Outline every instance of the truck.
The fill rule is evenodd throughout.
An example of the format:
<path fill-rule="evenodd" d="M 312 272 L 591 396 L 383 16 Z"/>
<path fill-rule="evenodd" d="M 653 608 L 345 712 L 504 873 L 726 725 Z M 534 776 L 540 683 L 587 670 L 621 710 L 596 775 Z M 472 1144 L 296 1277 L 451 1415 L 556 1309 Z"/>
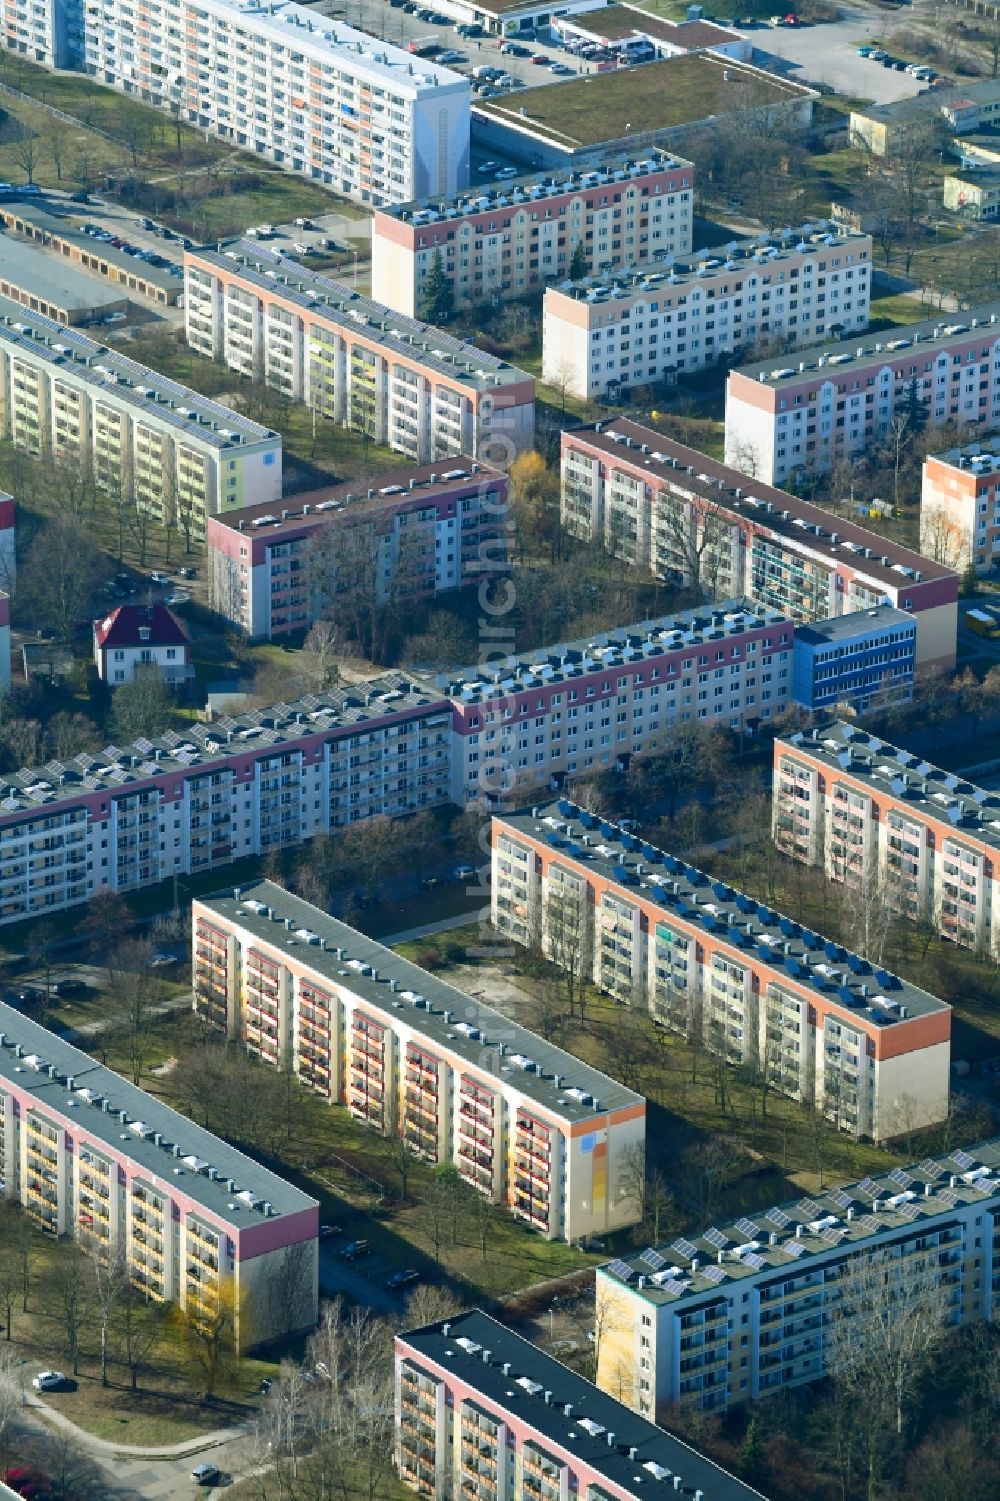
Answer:
<path fill-rule="evenodd" d="M 967 629 L 984 638 L 991 639 L 1000 634 L 1000 621 L 995 613 L 990 611 L 976 608 L 971 608 L 965 612 L 964 622 Z"/>

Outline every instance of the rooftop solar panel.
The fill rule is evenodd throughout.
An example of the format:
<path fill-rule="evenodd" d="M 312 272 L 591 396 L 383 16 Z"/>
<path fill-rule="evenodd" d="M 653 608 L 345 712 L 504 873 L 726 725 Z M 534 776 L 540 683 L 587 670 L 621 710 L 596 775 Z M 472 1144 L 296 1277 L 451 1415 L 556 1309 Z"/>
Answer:
<path fill-rule="evenodd" d="M 853 1201 L 850 1196 L 843 1190 L 837 1189 L 830 1192 L 828 1196 L 831 1202 L 838 1208 L 845 1211 L 850 1207 Z"/>
<path fill-rule="evenodd" d="M 717 1284 L 724 1280 L 727 1274 L 724 1268 L 718 1265 L 710 1265 L 703 1269 L 704 1278 L 712 1283 Z"/>
<path fill-rule="evenodd" d="M 963 1172 L 975 1166 L 975 1160 L 967 1153 L 963 1151 L 952 1153 L 952 1160 Z"/>
<path fill-rule="evenodd" d="M 811 1199 L 807 1198 L 801 1201 L 797 1207 L 800 1213 L 807 1219 L 816 1219 L 821 1213 L 821 1206 Z"/>
<path fill-rule="evenodd" d="M 913 1181 L 912 1177 L 902 1168 L 894 1168 L 889 1175 L 889 1180 L 903 1189 L 909 1188 Z"/>
<path fill-rule="evenodd" d="M 634 1268 L 627 1263 L 621 1260 L 616 1260 L 606 1266 L 606 1271 L 623 1281 L 628 1282 L 634 1274 Z"/>
<path fill-rule="evenodd" d="M 960 1195 L 954 1190 L 949 1188 L 941 1191 L 938 1197 L 938 1202 L 943 1204 L 947 1207 L 955 1207 L 960 1201 Z"/>
<path fill-rule="evenodd" d="M 859 1217 L 858 1221 L 863 1227 L 872 1232 L 878 1231 L 881 1227 L 881 1221 L 875 1216 L 870 1214 L 866 1214 Z"/>
<path fill-rule="evenodd" d="M 796 1259 L 804 1253 L 805 1249 L 801 1241 L 794 1239 L 789 1239 L 784 1242 L 782 1248 L 789 1255 Z"/>
<path fill-rule="evenodd" d="M 650 1247 L 640 1255 L 639 1260 L 654 1271 L 657 1271 L 666 1265 L 666 1258 L 658 1251 Z"/>
<path fill-rule="evenodd" d="M 919 1171 L 926 1177 L 933 1180 L 940 1174 L 941 1170 L 940 1164 L 933 1159 L 925 1158 L 919 1165 Z"/>
<path fill-rule="evenodd" d="M 785 1229 L 791 1222 L 789 1217 L 784 1211 L 779 1208 L 775 1208 L 764 1214 L 764 1219 L 779 1230 Z"/>
<path fill-rule="evenodd" d="M 728 1245 L 728 1237 L 718 1229 L 713 1227 L 704 1233 L 703 1239 L 720 1251 Z"/>
<path fill-rule="evenodd" d="M 750 1252 L 742 1258 L 743 1264 L 754 1270 L 762 1270 L 766 1264 L 764 1258 L 755 1252 Z"/>
<path fill-rule="evenodd" d="M 662 1291 L 675 1296 L 684 1293 L 687 1289 L 687 1284 L 676 1279 L 672 1278 L 659 1285 Z"/>
<path fill-rule="evenodd" d="M 747 1218 L 741 1218 L 734 1227 L 740 1234 L 752 1239 L 759 1233 L 759 1227 L 752 1221 Z"/>
<path fill-rule="evenodd" d="M 873 1199 L 877 1199 L 880 1192 L 878 1185 L 870 1178 L 866 1177 L 857 1184 L 858 1191 L 866 1194 Z"/>
<path fill-rule="evenodd" d="M 689 1241 L 682 1237 L 673 1242 L 670 1249 L 687 1259 L 691 1259 L 697 1256 L 697 1248 Z"/>

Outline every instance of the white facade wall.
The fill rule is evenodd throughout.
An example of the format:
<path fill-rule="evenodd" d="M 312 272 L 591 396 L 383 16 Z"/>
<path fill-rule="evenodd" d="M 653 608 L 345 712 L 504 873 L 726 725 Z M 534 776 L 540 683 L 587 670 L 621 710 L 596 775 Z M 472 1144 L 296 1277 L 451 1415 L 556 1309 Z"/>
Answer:
<path fill-rule="evenodd" d="M 258 260 L 259 250 L 246 244 L 228 255 L 196 251 L 185 256 L 186 334 L 192 348 L 273 385 L 347 427 L 369 431 L 370 437 L 421 464 L 464 454 L 503 464 L 532 446 L 534 429 L 534 381 L 530 376 L 463 345 L 429 325 L 404 326 L 390 310 L 289 262 Z M 274 268 L 275 277 L 264 276 L 260 264 Z"/>
<path fill-rule="evenodd" d="M 403 49 L 284 0 L 266 6 L 254 0 L 165 0 L 157 6 L 136 6 L 132 0 L 109 0 L 99 7 L 76 0 L 37 0 L 3 0 L 7 43 L 47 66 L 76 66 L 113 88 L 169 111 L 176 118 L 323 184 L 358 202 L 375 205 L 463 187 L 469 176 L 469 82 L 457 73 L 413 57 Z"/>
<path fill-rule="evenodd" d="M 442 702 L 400 711 L 374 704 L 366 722 L 338 727 L 334 717 L 324 734 L 322 713 L 314 726 L 302 709 L 300 739 L 252 750 L 259 728 L 200 766 L 176 762 L 164 747 L 160 761 L 142 762 L 143 752 L 126 750 L 110 776 L 83 772 L 62 786 L 44 783 L 42 771 L 30 795 L 20 783 L 4 790 L 25 794 L 15 801 L 36 804 L 37 812 L 7 810 L 0 815 L 0 924 L 84 903 L 99 890 L 128 891 L 142 889 L 178 875 L 225 866 L 242 857 L 281 848 L 377 814 L 397 815 L 447 803 L 449 796 L 451 730 L 449 705 Z M 109 764 L 106 758 L 90 758 L 93 766 Z M 122 785 L 132 777 L 142 785 L 130 788 Z"/>
<path fill-rule="evenodd" d="M 630 1150 L 645 1143 L 645 1102 L 524 1029 L 503 1028 L 501 1015 L 432 977 L 269 882 L 232 895 L 195 902 L 193 910 L 194 1005 L 197 1011 L 272 1065 L 292 1068 L 302 1081 L 379 1133 L 399 1133 L 415 1155 L 433 1163 L 452 1162 L 471 1187 L 508 1207 L 547 1237 L 572 1241 L 633 1223 L 637 1212 L 628 1195 L 625 1168 Z M 499 1029 L 506 1039 L 498 1053 Z"/>
<path fill-rule="evenodd" d="M 568 374 L 570 392 L 587 400 L 621 388 L 653 383 L 712 365 L 725 356 L 760 343 L 791 349 L 817 341 L 833 327 L 845 335 L 868 328 L 872 243 L 869 235 L 813 235 L 807 244 L 804 232 L 798 245 L 765 249 L 743 241 L 744 258 L 728 258 L 725 245 L 707 249 L 696 256 L 696 269 L 681 274 L 651 263 L 631 276 L 606 276 L 599 285 L 579 283 L 573 291 L 551 288 L 546 290 L 543 315 L 543 379 L 562 388 Z"/>

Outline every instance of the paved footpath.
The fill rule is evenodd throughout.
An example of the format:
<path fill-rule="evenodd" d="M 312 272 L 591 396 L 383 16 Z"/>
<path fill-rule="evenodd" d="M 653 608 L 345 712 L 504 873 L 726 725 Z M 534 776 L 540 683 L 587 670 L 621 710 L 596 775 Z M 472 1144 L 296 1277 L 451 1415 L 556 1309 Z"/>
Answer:
<path fill-rule="evenodd" d="M 210 1431 L 177 1444 L 146 1448 L 116 1443 L 87 1433 L 58 1410 L 57 1406 L 29 1391 L 25 1393 L 23 1417 L 30 1426 L 58 1432 L 71 1439 L 76 1447 L 94 1461 L 116 1482 L 115 1501 L 174 1501 L 183 1501 L 202 1493 L 191 1479 L 191 1470 L 195 1464 L 205 1461 L 215 1464 L 227 1479 L 241 1478 L 246 1464 L 246 1426 L 240 1425 Z M 127 1403 L 128 1394 L 123 1391 L 122 1400 Z"/>

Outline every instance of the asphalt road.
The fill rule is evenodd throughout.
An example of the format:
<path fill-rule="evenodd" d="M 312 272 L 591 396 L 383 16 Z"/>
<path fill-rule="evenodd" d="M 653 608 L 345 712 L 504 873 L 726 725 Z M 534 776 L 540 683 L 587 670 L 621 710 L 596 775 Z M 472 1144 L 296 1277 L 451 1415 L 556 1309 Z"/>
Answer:
<path fill-rule="evenodd" d="M 755 50 L 754 61 L 767 65 L 774 59 L 780 59 L 784 65 L 780 70 L 795 81 L 828 85 L 838 92 L 883 104 L 914 96 L 925 86 L 908 74 L 883 68 L 880 64 L 858 56 L 857 47 L 867 42 L 881 44 L 888 27 L 903 23 L 904 17 L 851 6 L 839 22 L 799 28 L 747 28 L 745 34 L 752 39 Z"/>

